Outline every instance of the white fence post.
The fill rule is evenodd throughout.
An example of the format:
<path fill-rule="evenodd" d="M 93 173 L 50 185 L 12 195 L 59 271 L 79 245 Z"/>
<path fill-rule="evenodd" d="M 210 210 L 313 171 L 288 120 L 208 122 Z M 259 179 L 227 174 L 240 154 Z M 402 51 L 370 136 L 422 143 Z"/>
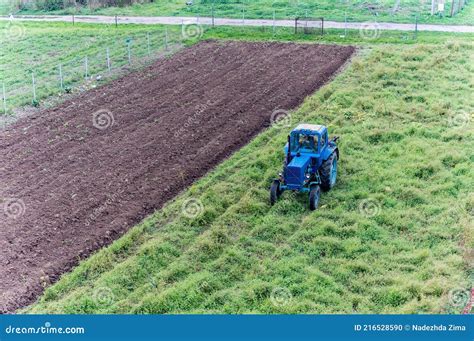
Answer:
<path fill-rule="evenodd" d="M 273 10 L 273 35 L 275 35 L 275 25 L 276 15 L 275 10 Z"/>
<path fill-rule="evenodd" d="M 344 27 L 344 37 L 347 37 L 347 12 L 345 12 L 345 17 L 344 24 L 345 22 Z"/>
<path fill-rule="evenodd" d="M 212 15 L 212 27 L 214 27 L 215 23 L 215 11 L 214 4 L 215 0 L 212 0 L 211 17 Z"/>
<path fill-rule="evenodd" d="M 34 73 L 32 71 L 32 81 L 33 97 L 33 101 L 36 101 L 36 85 Z"/>
<path fill-rule="evenodd" d="M 106 56 L 107 68 L 110 73 L 111 70 L 110 55 L 109 48 L 108 46 L 106 49 Z"/>
<path fill-rule="evenodd" d="M 84 61 L 85 67 L 85 78 L 88 78 L 88 57 L 86 56 Z"/>
<path fill-rule="evenodd" d="M 59 72 L 60 84 L 60 88 L 62 89 L 64 88 L 63 83 L 62 65 L 60 63 L 59 66 Z"/>

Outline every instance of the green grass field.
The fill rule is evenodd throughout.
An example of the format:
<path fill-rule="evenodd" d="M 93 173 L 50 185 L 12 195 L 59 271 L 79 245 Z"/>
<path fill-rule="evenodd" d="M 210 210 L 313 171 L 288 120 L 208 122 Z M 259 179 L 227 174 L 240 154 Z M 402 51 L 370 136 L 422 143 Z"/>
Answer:
<path fill-rule="evenodd" d="M 300 122 L 328 124 L 331 133 L 340 136 L 341 161 L 338 183 L 334 190 L 322 196 L 320 210 L 313 212 L 308 211 L 306 197 L 286 194 L 273 208 L 268 203 L 268 190 L 271 180 L 280 170 L 283 158 L 283 148 L 289 128 L 272 126 L 173 201 L 108 247 L 98 252 L 46 290 L 39 302 L 22 311 L 26 313 L 422 313 L 459 312 L 462 308 L 449 305 L 448 294 L 453 289 L 469 289 L 472 285 L 472 255 L 468 251 L 474 247 L 472 217 L 474 206 L 472 190 L 474 171 L 472 167 L 474 144 L 472 125 L 474 117 L 473 70 L 474 43 L 469 35 L 420 35 L 418 43 L 386 43 L 398 37 L 381 37 L 378 42 L 364 43 L 348 67 L 335 80 L 307 99 L 300 108 L 291 113 L 291 127 Z M 204 37 L 265 40 L 272 39 L 272 33 L 250 28 L 237 30 L 228 28 L 208 31 Z M 195 219 L 183 215 L 183 206 L 190 198 L 202 204 L 203 210 Z M 296 39 L 293 35 L 277 37 L 283 40 Z"/>
<path fill-rule="evenodd" d="M 145 4 L 138 4 L 127 7 L 94 8 L 84 7 L 78 9 L 72 8 L 56 11 L 51 13 L 68 14 L 74 13 L 82 14 L 124 15 L 149 16 L 212 16 L 213 9 L 215 16 L 220 17 L 243 18 L 272 18 L 274 11 L 276 18 L 293 18 L 297 16 L 323 17 L 327 20 L 333 20 L 344 21 L 345 17 L 350 21 L 361 21 L 414 22 L 417 15 L 420 22 L 455 24 L 474 24 L 474 5 L 470 4 L 452 18 L 450 17 L 451 9 L 451 2 L 447 1 L 444 16 L 431 16 L 431 5 L 429 1 L 421 2 L 417 0 L 400 0 L 398 7 L 395 0 L 367 1 L 360 0 L 350 1 L 318 0 L 319 1 L 298 0 L 216 0 L 213 7 L 212 0 L 195 0 L 192 6 L 186 6 L 186 0 L 164 0 Z M 41 12 L 26 9 L 22 13 L 39 13 Z"/>
<path fill-rule="evenodd" d="M 177 27 L 166 27 L 158 25 L 148 26 L 132 26 L 94 25 L 54 23 L 46 24 L 16 21 L 12 24 L 2 21 L 0 25 L 0 44 L 2 48 L 0 52 L 0 82 L 5 84 L 7 103 L 7 113 L 12 115 L 13 109 L 33 103 L 33 73 L 35 78 L 37 101 L 44 104 L 43 100 L 52 95 L 64 95 L 67 89 L 73 91 L 97 86 L 107 80 L 115 77 L 124 71 L 144 64 L 168 52 L 165 47 L 165 30 L 168 31 L 169 51 L 181 43 L 181 30 Z M 131 65 L 128 64 L 128 55 L 127 42 L 131 38 Z M 107 67 L 107 49 L 109 49 L 111 72 Z M 148 53 L 147 33 L 150 41 L 150 57 Z M 63 78 L 63 89 L 60 80 L 60 66 Z M 87 77 L 86 77 L 85 60 L 87 56 Z M 97 82 L 97 76 L 102 78 Z M 0 112 L 3 114 L 3 107 Z"/>

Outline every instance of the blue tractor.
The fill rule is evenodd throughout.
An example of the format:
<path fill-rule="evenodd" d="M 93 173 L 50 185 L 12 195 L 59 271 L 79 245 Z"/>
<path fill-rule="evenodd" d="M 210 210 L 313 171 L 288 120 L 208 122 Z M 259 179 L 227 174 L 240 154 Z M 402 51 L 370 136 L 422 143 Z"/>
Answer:
<path fill-rule="evenodd" d="M 279 178 L 274 180 L 271 186 L 270 193 L 270 202 L 273 205 L 285 190 L 290 190 L 305 193 L 309 193 L 309 202 L 311 211 L 317 209 L 321 191 L 328 191 L 335 185 L 337 176 L 337 165 L 339 157 L 339 150 L 336 143 L 339 137 L 334 137 L 329 141 L 327 127 L 321 125 L 307 124 L 300 124 L 292 131 L 288 137 L 288 142 L 285 146 L 284 151 L 286 156 L 282 173 L 280 173 Z"/>

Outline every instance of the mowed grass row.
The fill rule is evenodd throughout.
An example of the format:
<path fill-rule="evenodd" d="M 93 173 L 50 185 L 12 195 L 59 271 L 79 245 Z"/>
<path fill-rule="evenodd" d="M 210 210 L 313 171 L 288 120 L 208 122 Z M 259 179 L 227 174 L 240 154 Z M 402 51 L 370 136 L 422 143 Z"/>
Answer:
<path fill-rule="evenodd" d="M 417 15 L 420 22 L 441 23 L 472 24 L 474 19 L 474 6 L 470 3 L 454 17 L 450 17 L 452 1 L 446 1 L 444 15 L 431 16 L 431 2 L 415 0 L 402 0 L 398 2 L 393 0 L 365 1 L 367 0 L 345 1 L 323 0 L 299 0 L 295 1 L 277 0 L 194 0 L 192 6 L 187 6 L 186 1 L 178 0 L 163 0 L 154 2 L 123 7 L 91 8 L 87 6 L 77 8 L 71 7 L 55 11 L 51 13 L 68 14 L 85 14 L 155 16 L 212 16 L 212 12 L 217 17 L 244 18 L 258 19 L 262 18 L 271 19 L 275 12 L 275 17 L 279 19 L 292 19 L 298 16 L 323 17 L 327 20 L 352 21 L 367 21 L 414 22 Z M 36 13 L 40 12 L 28 8 L 21 13 Z M 457 1 L 455 8 L 457 12 Z"/>
<path fill-rule="evenodd" d="M 344 72 L 310 98 L 291 115 L 291 126 L 303 122 L 328 124 L 331 134 L 339 134 L 341 154 L 338 183 L 334 190 L 322 196 L 320 210 L 309 212 L 306 195 L 293 196 L 287 192 L 274 207 L 269 206 L 268 189 L 271 181 L 281 169 L 286 135 L 291 128 L 272 126 L 177 198 L 110 246 L 98 252 L 46 290 L 39 302 L 26 309 L 24 313 L 420 313 L 459 312 L 462 308 L 449 305 L 448 294 L 453 289 L 471 288 L 469 251 L 474 247 L 472 216 L 474 201 L 472 190 L 474 171 L 472 167 L 474 145 L 472 125 L 473 102 L 473 43 L 453 36 L 446 44 L 382 45 L 363 48 Z M 182 214 L 189 198 L 203 204 L 203 212 L 193 219 Z"/>

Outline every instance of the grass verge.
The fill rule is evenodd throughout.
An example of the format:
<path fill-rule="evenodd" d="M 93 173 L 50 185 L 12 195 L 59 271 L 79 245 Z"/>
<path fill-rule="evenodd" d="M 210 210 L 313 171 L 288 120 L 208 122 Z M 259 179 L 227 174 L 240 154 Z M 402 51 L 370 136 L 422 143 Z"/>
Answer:
<path fill-rule="evenodd" d="M 142 4 L 137 4 L 125 7 L 115 7 L 97 8 L 81 7 L 77 9 L 72 7 L 48 13 L 63 14 L 90 14 L 113 15 L 142 16 L 212 16 L 212 12 L 217 17 L 260 19 L 272 19 L 274 12 L 277 19 L 290 19 L 299 16 L 323 17 L 327 20 L 347 21 L 377 21 L 414 23 L 417 17 L 420 22 L 446 24 L 472 24 L 474 20 L 474 6 L 470 3 L 466 5 L 464 9 L 454 16 L 450 18 L 451 8 L 451 1 L 446 2 L 444 14 L 431 16 L 431 2 L 421 2 L 417 0 L 406 0 L 399 2 L 391 0 L 367 1 L 360 0 L 345 2 L 330 0 L 304 1 L 272 0 L 244 0 L 238 1 L 218 0 L 214 1 L 214 7 L 211 0 L 195 0 L 192 6 L 187 6 L 185 1 L 179 0 L 168 0 Z M 25 9 L 22 13 L 47 13 L 43 12 Z M 457 12 L 457 2 L 455 7 Z"/>
<path fill-rule="evenodd" d="M 143 65 L 171 51 L 183 42 L 180 28 L 157 25 L 150 26 L 136 25 L 99 25 L 56 23 L 40 23 L 15 21 L 11 23 L 3 21 L 0 24 L 0 43 L 2 47 L 0 54 L 0 82 L 5 85 L 7 104 L 7 113 L 11 114 L 18 107 L 31 104 L 37 105 L 43 100 L 52 95 L 63 95 L 76 89 L 85 89 L 96 86 L 120 74 L 123 69 L 127 71 Z M 36 101 L 34 101 L 33 78 L 34 76 Z M 107 65 L 107 52 L 109 57 L 110 71 Z M 128 55 L 128 45 L 130 45 L 130 65 Z M 61 85 L 61 72 L 63 80 Z M 4 113 L 1 107 L 0 113 Z"/>

